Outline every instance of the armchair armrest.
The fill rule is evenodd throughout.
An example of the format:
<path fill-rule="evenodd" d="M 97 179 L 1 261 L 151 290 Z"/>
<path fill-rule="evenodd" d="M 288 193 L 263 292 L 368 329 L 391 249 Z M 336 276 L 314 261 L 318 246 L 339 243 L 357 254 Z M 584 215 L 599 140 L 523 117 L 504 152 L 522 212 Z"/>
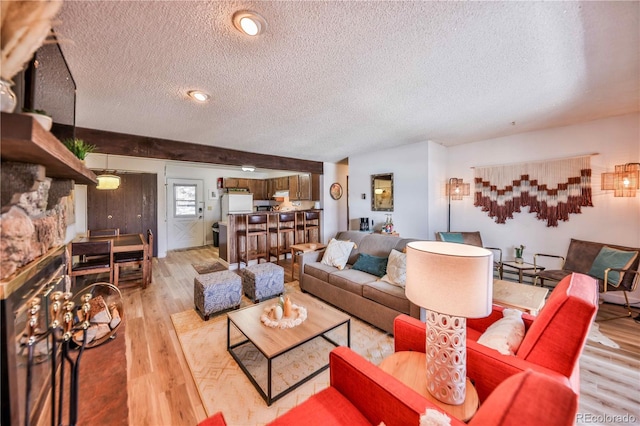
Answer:
<path fill-rule="evenodd" d="M 502 254 L 502 250 L 501 248 L 489 247 L 484 247 L 485 249 L 490 250 L 494 252 L 494 265 L 498 270 L 499 278 L 503 280 L 503 271 Z M 498 255 L 496 260 L 496 254 Z"/>
<path fill-rule="evenodd" d="M 500 354 L 497 350 L 484 346 L 472 340 L 467 339 L 467 375 L 473 382 L 481 402 L 485 401 L 497 386 L 509 377 L 526 370 L 529 369 L 551 376 L 563 382 L 568 383 L 569 381 L 566 377 L 557 372 L 522 359 L 516 356 Z"/>
<path fill-rule="evenodd" d="M 425 353 L 426 349 L 426 324 L 417 319 L 404 314 L 401 314 L 394 319 L 394 352 L 407 351 L 412 351 Z"/>
<path fill-rule="evenodd" d="M 542 253 L 537 253 L 535 254 L 534 255 L 534 273 L 538 273 L 538 264 L 537 260 L 538 256 L 543 257 L 556 258 L 561 259 L 564 267 L 565 257 L 557 255 L 546 254 Z"/>
<path fill-rule="evenodd" d="M 640 271 L 628 269 L 614 268 L 607 268 L 604 272 L 603 288 L 602 292 L 606 293 L 609 286 L 615 287 L 617 290 L 620 285 L 616 286 L 611 285 L 608 280 L 608 276 L 610 271 L 629 273 L 634 274 L 634 278 L 631 285 L 629 289 L 622 287 L 626 291 L 633 292 L 637 288 L 638 282 L 638 278 L 640 274 Z"/>
<path fill-rule="evenodd" d="M 347 347 L 339 347 L 330 352 L 330 376 L 331 386 L 335 388 L 365 416 L 371 423 L 376 425 L 383 421 L 387 426 L 401 426 L 409 424 L 418 425 L 420 416 L 424 413 L 427 408 L 443 411 L 431 403 L 427 399 L 359 355 Z M 463 425 L 465 424 L 451 417 L 451 425 Z"/>

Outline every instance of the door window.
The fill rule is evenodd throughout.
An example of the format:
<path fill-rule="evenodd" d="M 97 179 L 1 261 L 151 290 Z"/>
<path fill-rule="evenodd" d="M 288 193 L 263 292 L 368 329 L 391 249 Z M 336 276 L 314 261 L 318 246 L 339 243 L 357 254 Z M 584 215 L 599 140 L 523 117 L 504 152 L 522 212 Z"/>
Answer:
<path fill-rule="evenodd" d="M 196 195 L 197 185 L 174 184 L 174 217 L 179 218 L 184 218 L 195 217 L 197 214 L 197 202 Z"/>

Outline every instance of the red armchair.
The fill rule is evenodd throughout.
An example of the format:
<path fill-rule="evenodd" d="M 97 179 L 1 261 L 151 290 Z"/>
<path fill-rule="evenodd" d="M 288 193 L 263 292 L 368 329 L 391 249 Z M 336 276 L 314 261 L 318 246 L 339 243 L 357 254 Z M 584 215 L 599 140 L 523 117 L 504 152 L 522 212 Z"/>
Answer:
<path fill-rule="evenodd" d="M 419 425 L 419 418 L 428 408 L 442 411 L 417 393 L 346 347 L 338 347 L 330 353 L 330 387 L 320 392 L 273 421 L 269 426 L 304 425 L 308 426 L 347 425 L 379 425 L 382 421 L 388 426 Z M 528 370 L 506 380 L 481 407 L 469 424 L 473 426 L 493 425 L 516 426 L 537 426 L 542 424 L 573 425 L 577 406 L 577 395 L 570 389 L 568 380 L 561 376 L 554 378 Z M 222 413 L 217 413 L 202 422 L 198 426 L 226 426 Z M 463 422 L 452 417 L 451 426 L 464 426 Z"/>
<path fill-rule="evenodd" d="M 503 308 L 494 305 L 492 313 L 487 318 L 467 320 L 467 374 L 474 383 L 481 401 L 485 401 L 498 385 L 514 374 L 530 369 L 553 376 L 561 375 L 569 379 L 575 393 L 579 394 L 579 365 L 578 360 L 584 347 L 590 326 L 597 312 L 598 288 L 596 280 L 586 275 L 574 273 L 561 281 L 554 289 L 537 317 L 523 314 L 526 332 L 521 345 L 514 356 L 501 354 L 497 351 L 477 343 L 478 339 L 489 326 L 502 317 Z M 394 321 L 395 351 L 425 351 L 426 324 L 420 321 L 402 314 Z"/>

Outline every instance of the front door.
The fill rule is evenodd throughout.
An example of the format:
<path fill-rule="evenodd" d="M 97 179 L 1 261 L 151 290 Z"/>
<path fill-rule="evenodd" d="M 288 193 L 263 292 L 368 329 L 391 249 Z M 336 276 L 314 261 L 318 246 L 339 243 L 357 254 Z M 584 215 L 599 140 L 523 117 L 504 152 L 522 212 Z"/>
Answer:
<path fill-rule="evenodd" d="M 199 247 L 205 245 L 204 215 L 203 184 L 203 180 L 179 179 L 167 179 L 167 199 L 169 204 L 167 208 L 168 226 L 168 249 L 170 250 L 194 247 Z"/>

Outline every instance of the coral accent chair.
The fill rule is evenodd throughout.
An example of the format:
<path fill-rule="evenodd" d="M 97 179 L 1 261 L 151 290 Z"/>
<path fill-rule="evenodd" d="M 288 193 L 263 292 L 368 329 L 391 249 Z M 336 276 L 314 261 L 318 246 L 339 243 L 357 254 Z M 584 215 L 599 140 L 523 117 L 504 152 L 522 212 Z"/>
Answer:
<path fill-rule="evenodd" d="M 526 314 L 522 315 L 525 325 L 525 336 L 515 355 L 504 355 L 493 349 L 479 344 L 477 340 L 490 325 L 502 318 L 503 307 L 494 305 L 492 313 L 486 318 L 467 320 L 467 374 L 474 383 L 481 401 L 485 401 L 498 385 L 510 376 L 529 369 L 551 375 L 559 374 L 569 379 L 574 393 L 579 394 L 579 359 L 585 344 L 590 327 L 597 312 L 598 302 L 598 285 L 595 279 L 586 275 L 574 273 L 563 279 L 554 289 L 537 317 Z M 426 324 L 412 317 L 401 315 L 394 320 L 395 351 L 405 351 L 409 350 L 425 352 L 425 344 Z"/>
<path fill-rule="evenodd" d="M 291 426 L 378 425 L 382 422 L 389 426 L 419 425 L 419 418 L 427 409 L 442 410 L 433 405 L 422 396 L 348 348 L 339 346 L 330 353 L 330 387 L 321 391 L 274 420 L 269 426 Z M 566 378 L 558 375 L 554 378 L 530 370 L 513 376 L 500 385 L 480 408 L 469 424 L 473 426 L 499 425 L 506 426 L 573 425 L 577 408 L 577 395 L 572 391 Z M 199 426 L 226 426 L 223 415 L 219 412 L 201 422 Z M 466 424 L 452 417 L 451 426 L 461 426 Z"/>

